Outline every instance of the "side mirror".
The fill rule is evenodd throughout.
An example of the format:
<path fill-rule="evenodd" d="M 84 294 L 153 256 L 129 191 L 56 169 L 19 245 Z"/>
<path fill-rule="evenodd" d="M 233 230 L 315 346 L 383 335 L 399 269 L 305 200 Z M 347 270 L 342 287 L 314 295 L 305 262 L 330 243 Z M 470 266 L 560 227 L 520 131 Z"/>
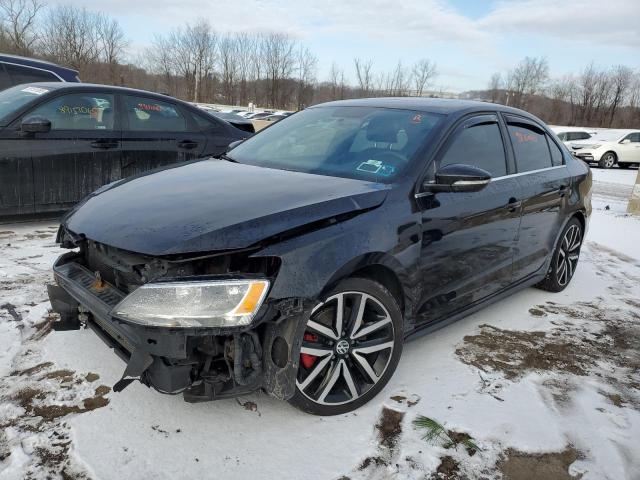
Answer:
<path fill-rule="evenodd" d="M 462 164 L 451 164 L 443 167 L 438 170 L 435 175 L 435 183 L 426 183 L 422 186 L 425 190 L 433 192 L 443 191 L 458 192 L 476 192 L 481 190 L 491 182 L 491 174 L 483 169 L 474 166 Z"/>
<path fill-rule="evenodd" d="M 245 140 L 237 140 L 235 141 L 230 143 L 227 148 L 226 151 L 228 152 L 237 146 Z"/>
<path fill-rule="evenodd" d="M 627 138 L 624 139 L 619 143 L 623 144 L 627 144 L 631 143 L 631 139 Z"/>
<path fill-rule="evenodd" d="M 20 128 L 22 132 L 27 133 L 48 133 L 51 129 L 51 121 L 43 117 L 37 116 L 32 116 L 24 119 L 21 124 Z"/>

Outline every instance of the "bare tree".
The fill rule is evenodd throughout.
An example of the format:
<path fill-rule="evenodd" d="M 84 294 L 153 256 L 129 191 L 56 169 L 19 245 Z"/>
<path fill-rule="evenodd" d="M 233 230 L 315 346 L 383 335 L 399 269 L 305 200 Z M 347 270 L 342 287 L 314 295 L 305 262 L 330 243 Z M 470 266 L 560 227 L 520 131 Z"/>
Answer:
<path fill-rule="evenodd" d="M 234 36 L 226 35 L 220 39 L 219 46 L 219 58 L 220 74 L 222 85 L 222 92 L 227 103 L 231 105 L 235 104 L 235 93 L 234 88 L 236 83 L 236 79 L 238 71 L 238 66 L 236 62 L 237 54 L 237 46 Z"/>
<path fill-rule="evenodd" d="M 309 105 L 313 99 L 313 91 L 316 77 L 318 58 L 306 47 L 300 46 L 297 53 L 297 63 L 298 77 L 296 93 L 297 103 L 297 108 L 302 109 Z"/>
<path fill-rule="evenodd" d="M 356 75 L 361 94 L 365 95 L 365 96 L 369 93 L 373 86 L 373 74 L 372 69 L 373 65 L 372 60 L 364 61 L 358 58 L 354 58 L 354 63 L 356 70 Z"/>
<path fill-rule="evenodd" d="M 52 58 L 60 63 L 69 65 L 78 70 L 84 78 L 91 79 L 92 73 L 88 67 L 100 60 L 100 47 L 99 26 L 101 22 L 101 15 L 82 9 L 77 9 L 70 6 L 59 6 L 49 11 L 39 41 L 40 50 L 44 55 Z"/>
<path fill-rule="evenodd" d="M 422 59 L 413 65 L 412 72 L 414 88 L 416 96 L 422 96 L 425 90 L 430 84 L 433 79 L 437 76 L 437 72 L 436 63 L 428 59 Z"/>
<path fill-rule="evenodd" d="M 609 117 L 608 126 L 611 127 L 614 121 L 617 110 L 625 100 L 633 79 L 633 73 L 631 69 L 625 66 L 620 65 L 620 66 L 615 67 L 611 73 L 611 78 L 612 96 L 609 108 Z"/>
<path fill-rule="evenodd" d="M 525 57 L 515 68 L 508 73 L 507 80 L 507 89 L 513 106 L 520 108 L 526 108 L 527 102 L 534 95 L 541 93 L 549 77 L 549 69 L 547 60 L 542 57 L 537 58 Z"/>
<path fill-rule="evenodd" d="M 329 74 L 329 81 L 331 88 L 331 99 L 334 100 L 340 98 L 341 82 L 344 78 L 344 72 L 338 68 L 337 64 L 333 61 Z"/>
<path fill-rule="evenodd" d="M 110 82 L 117 83 L 117 69 L 125 53 L 128 42 L 121 27 L 117 21 L 105 15 L 100 15 L 98 26 L 98 31 L 101 47 L 101 55 L 102 59 L 107 65 L 109 70 Z"/>
<path fill-rule="evenodd" d="M 503 85 L 502 76 L 498 71 L 492 75 L 489 84 L 490 102 L 494 103 L 498 102 L 499 98 L 500 90 Z"/>
<path fill-rule="evenodd" d="M 0 0 L 0 13 L 2 16 L 2 31 L 5 41 L 14 53 L 21 55 L 31 55 L 33 52 L 33 46 L 37 40 L 36 23 L 36 17 L 44 5 L 38 0 Z"/>
<path fill-rule="evenodd" d="M 295 40 L 288 35 L 283 33 L 270 33 L 262 36 L 261 49 L 264 64 L 264 68 L 269 85 L 269 92 L 267 101 L 269 106 L 273 107 L 286 104 L 286 99 L 289 93 L 285 87 L 287 79 L 291 78 L 293 72 L 295 67 L 295 52 L 297 44 Z"/>

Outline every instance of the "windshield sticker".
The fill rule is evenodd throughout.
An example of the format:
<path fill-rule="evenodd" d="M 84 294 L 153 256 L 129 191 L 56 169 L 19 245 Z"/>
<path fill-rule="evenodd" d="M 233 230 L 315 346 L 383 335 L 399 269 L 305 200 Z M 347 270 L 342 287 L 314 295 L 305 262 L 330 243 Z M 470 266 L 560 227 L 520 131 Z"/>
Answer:
<path fill-rule="evenodd" d="M 27 87 L 21 90 L 21 91 L 26 93 L 30 93 L 34 94 L 39 95 L 46 93 L 50 90 L 42 89 L 44 88 L 32 87 Z"/>
<path fill-rule="evenodd" d="M 365 162 L 361 163 L 357 168 L 357 170 L 366 172 L 371 173 L 377 173 L 382 168 L 383 164 L 382 162 L 377 160 L 370 159 Z"/>
<path fill-rule="evenodd" d="M 417 124 L 422 123 L 422 121 L 423 115 L 419 114 L 417 114 L 412 118 L 411 123 Z"/>
<path fill-rule="evenodd" d="M 137 108 L 147 111 L 155 111 L 159 112 L 163 110 L 163 107 L 159 105 L 155 104 L 138 103 Z"/>
<path fill-rule="evenodd" d="M 397 169 L 393 166 L 389 165 L 383 165 L 379 172 L 379 174 L 385 177 L 388 177 L 394 174 L 396 170 Z"/>
<path fill-rule="evenodd" d="M 514 131 L 514 134 L 518 141 L 522 143 L 527 142 L 536 142 L 538 138 L 534 135 L 529 133 L 524 133 L 520 131 Z"/>

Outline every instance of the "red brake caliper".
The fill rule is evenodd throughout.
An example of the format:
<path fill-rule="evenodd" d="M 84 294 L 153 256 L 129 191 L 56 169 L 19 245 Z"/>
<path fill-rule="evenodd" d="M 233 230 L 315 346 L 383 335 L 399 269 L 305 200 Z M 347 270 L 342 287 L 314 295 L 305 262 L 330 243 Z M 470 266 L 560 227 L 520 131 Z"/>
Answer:
<path fill-rule="evenodd" d="M 313 366 L 317 359 L 317 357 L 313 355 L 301 353 L 300 357 L 302 365 L 307 369 L 309 369 Z M 318 342 L 318 336 L 314 334 L 310 333 L 305 333 L 303 337 L 304 341 L 314 342 Z"/>

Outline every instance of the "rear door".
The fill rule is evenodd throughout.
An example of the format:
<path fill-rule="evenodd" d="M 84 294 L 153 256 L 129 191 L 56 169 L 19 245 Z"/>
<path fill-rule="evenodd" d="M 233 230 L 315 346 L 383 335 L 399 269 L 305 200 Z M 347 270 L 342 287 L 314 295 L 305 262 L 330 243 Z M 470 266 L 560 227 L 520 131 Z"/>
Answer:
<path fill-rule="evenodd" d="M 539 271 L 552 251 L 564 218 L 567 200 L 571 193 L 571 177 L 563 158 L 562 151 L 552 138 L 537 124 L 526 118 L 510 115 L 505 115 L 506 126 L 518 173 L 516 177 L 522 194 L 522 216 L 514 262 L 514 281 L 523 279 Z"/>
<path fill-rule="evenodd" d="M 23 117 L 39 116 L 48 119 L 51 123 L 51 130 L 46 133 L 29 134 L 22 139 L 28 146 L 32 157 L 34 202 L 36 212 L 58 211 L 66 209 L 93 191 L 105 184 L 120 178 L 120 129 L 116 120 L 114 94 L 87 91 L 57 96 L 26 113 Z"/>
<path fill-rule="evenodd" d="M 121 94 L 120 98 L 122 109 L 123 128 L 122 143 L 122 172 L 124 177 L 147 171 L 151 169 L 179 162 L 189 161 L 200 157 L 206 146 L 206 137 L 194 123 L 192 118 L 176 103 L 151 97 Z"/>
<path fill-rule="evenodd" d="M 462 309 L 508 286 L 512 279 L 512 263 L 520 219 L 518 182 L 510 173 L 504 146 L 503 130 L 499 124 L 497 114 L 475 116 L 464 121 L 448 139 L 442 152 L 438 154 L 426 181 L 432 181 L 438 168 L 450 164 L 466 164 L 479 167 L 492 174 L 492 182 L 479 192 L 463 193 L 445 192 L 426 195 L 418 199 L 422 214 L 422 250 L 420 269 L 423 296 L 417 319 L 421 323 L 429 322 Z"/>

